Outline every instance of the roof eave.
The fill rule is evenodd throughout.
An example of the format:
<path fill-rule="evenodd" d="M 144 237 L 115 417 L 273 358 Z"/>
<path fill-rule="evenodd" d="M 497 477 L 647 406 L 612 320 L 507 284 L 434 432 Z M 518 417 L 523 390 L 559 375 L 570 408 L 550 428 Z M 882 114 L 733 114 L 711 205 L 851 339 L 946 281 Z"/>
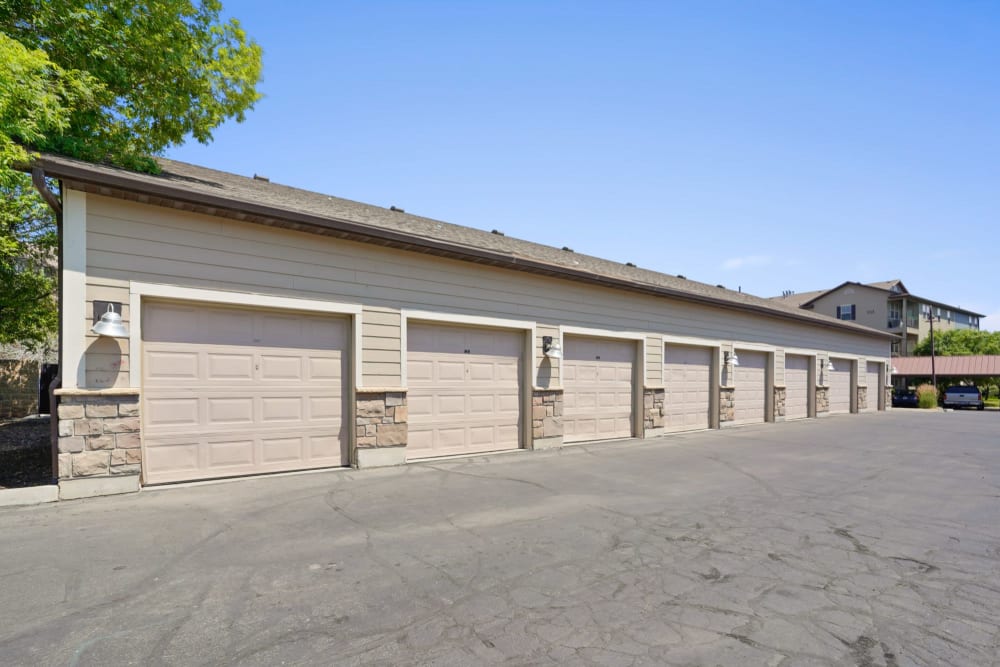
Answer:
<path fill-rule="evenodd" d="M 209 209 L 229 211 L 238 214 L 259 216 L 270 221 L 258 223 L 328 235 L 332 232 L 340 237 L 363 242 L 374 242 L 391 247 L 464 260 L 490 264 L 494 266 L 571 279 L 608 287 L 668 297 L 690 302 L 702 303 L 737 311 L 751 311 L 769 317 L 807 323 L 845 332 L 897 340 L 899 335 L 859 325 L 849 325 L 831 317 L 829 322 L 799 315 L 792 311 L 785 313 L 750 304 L 736 304 L 723 300 L 664 287 L 597 274 L 480 248 L 460 245 L 423 237 L 418 237 L 339 218 L 319 216 L 180 188 L 167 183 L 152 183 L 132 178 L 124 171 L 97 174 L 86 167 L 50 161 L 43 156 L 38 161 L 49 176 L 72 182 L 139 195 L 152 196 Z"/>
<path fill-rule="evenodd" d="M 894 294 L 890 296 L 890 300 L 896 300 L 905 298 L 940 307 L 974 316 L 981 318 L 988 317 L 984 314 L 978 313 L 955 306 L 932 300 L 910 293 L 904 294 Z"/>

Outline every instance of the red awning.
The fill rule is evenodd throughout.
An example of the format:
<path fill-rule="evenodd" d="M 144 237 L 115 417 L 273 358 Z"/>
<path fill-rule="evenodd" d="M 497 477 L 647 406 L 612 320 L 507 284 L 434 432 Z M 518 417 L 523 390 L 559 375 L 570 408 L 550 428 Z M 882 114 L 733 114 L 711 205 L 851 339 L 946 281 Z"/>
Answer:
<path fill-rule="evenodd" d="M 935 356 L 935 371 L 938 376 L 972 377 L 977 376 L 1000 376 L 1000 355 L 976 355 L 972 356 Z M 891 362 L 895 369 L 895 375 L 912 377 L 917 376 L 928 376 L 932 375 L 931 357 L 894 357 Z"/>

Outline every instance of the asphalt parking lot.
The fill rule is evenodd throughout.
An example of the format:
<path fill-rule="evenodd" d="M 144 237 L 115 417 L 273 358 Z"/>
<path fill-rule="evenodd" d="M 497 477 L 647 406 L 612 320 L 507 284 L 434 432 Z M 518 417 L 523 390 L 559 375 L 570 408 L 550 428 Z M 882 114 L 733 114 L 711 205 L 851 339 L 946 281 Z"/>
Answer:
<path fill-rule="evenodd" d="M 898 410 L 888 414 L 859 415 L 667 437 L 428 463 L 387 470 L 328 472 L 148 491 L 141 494 L 0 511 L 0 662 L 6 665 L 352 665 L 584 664 L 589 665 L 997 665 L 1000 640 L 1000 415 L 991 412 L 931 413 Z"/>

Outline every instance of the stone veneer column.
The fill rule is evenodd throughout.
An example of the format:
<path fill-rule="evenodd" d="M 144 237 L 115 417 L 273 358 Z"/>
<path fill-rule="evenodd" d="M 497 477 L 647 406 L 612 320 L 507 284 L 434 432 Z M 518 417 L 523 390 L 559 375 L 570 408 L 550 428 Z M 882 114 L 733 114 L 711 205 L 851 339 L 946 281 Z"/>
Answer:
<path fill-rule="evenodd" d="M 891 409 L 892 403 L 893 389 L 890 385 L 884 388 L 884 400 L 883 409 L 887 410 Z"/>
<path fill-rule="evenodd" d="M 773 402 L 773 421 L 784 421 L 786 414 L 786 387 L 775 386 L 773 390 L 774 399 Z"/>
<path fill-rule="evenodd" d="M 130 492 L 139 490 L 142 458 L 139 389 L 110 389 L 98 390 L 60 389 L 55 391 L 58 402 L 58 458 L 60 498 L 65 499 Z"/>
<path fill-rule="evenodd" d="M 815 393 L 815 399 L 816 403 L 815 410 L 817 416 L 829 412 L 829 403 L 828 388 L 823 386 L 817 386 Z"/>
<path fill-rule="evenodd" d="M 643 398 L 644 412 L 643 424 L 644 430 L 642 437 L 648 438 L 661 435 L 665 432 L 664 425 L 665 388 L 645 388 Z"/>
<path fill-rule="evenodd" d="M 735 420 L 735 388 L 731 387 L 722 387 L 720 390 L 719 413 L 719 424 Z"/>
<path fill-rule="evenodd" d="M 563 442 L 563 391 L 559 389 L 534 389 L 532 395 L 532 449 L 537 450 L 548 449 L 561 446 Z"/>
<path fill-rule="evenodd" d="M 865 411 L 867 408 L 867 387 L 863 386 L 857 386 L 857 412 Z"/>
<path fill-rule="evenodd" d="M 362 468 L 404 464 L 406 460 L 406 448 L 408 437 L 408 411 L 405 390 L 400 388 L 387 389 L 383 388 L 365 389 L 356 390 L 355 420 L 356 428 L 355 432 L 356 456 L 354 462 L 357 467 Z"/>

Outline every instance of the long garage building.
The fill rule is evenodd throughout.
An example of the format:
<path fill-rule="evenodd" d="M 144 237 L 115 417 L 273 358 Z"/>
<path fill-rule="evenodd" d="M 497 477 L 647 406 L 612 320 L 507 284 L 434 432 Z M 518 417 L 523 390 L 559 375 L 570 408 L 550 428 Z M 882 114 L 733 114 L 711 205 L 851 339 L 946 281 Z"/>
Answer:
<path fill-rule="evenodd" d="M 555 447 L 681 432 L 885 409 L 891 334 L 726 289 L 491 233 L 164 159 L 160 175 L 142 174 L 48 155 L 39 162 L 46 175 L 60 180 L 63 229 L 63 301 L 58 473 L 63 498 L 130 491 L 145 485 L 340 466 L 385 466 L 443 456 Z M 121 315 L 123 327 L 92 329 Z"/>

